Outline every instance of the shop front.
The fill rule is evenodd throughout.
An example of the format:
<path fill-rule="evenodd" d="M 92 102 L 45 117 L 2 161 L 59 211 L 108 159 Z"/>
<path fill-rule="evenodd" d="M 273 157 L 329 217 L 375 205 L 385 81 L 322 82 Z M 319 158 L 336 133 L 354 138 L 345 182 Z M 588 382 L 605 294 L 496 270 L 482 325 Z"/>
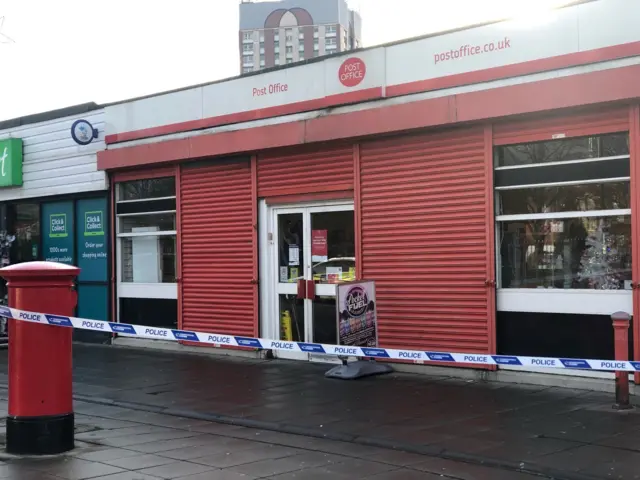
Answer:
<path fill-rule="evenodd" d="M 0 122 L 0 150 L 10 143 L 13 147 L 2 160 L 3 181 L 0 190 L 0 210 L 3 266 L 28 261 L 44 260 L 79 266 L 81 270 L 76 283 L 78 295 L 77 316 L 105 320 L 109 318 L 109 212 L 106 174 L 96 169 L 96 152 L 104 148 L 100 133 L 103 129 L 104 111 L 94 104 L 85 104 L 27 117 Z M 109 342 L 111 337 L 92 332 L 76 331 L 75 340 L 97 342 Z M 88 137 L 80 135 L 89 129 L 92 133 Z M 98 130 L 98 138 L 93 138 L 93 128 Z"/>
<path fill-rule="evenodd" d="M 337 342 L 335 299 L 337 283 L 355 279 L 375 280 L 380 346 L 434 351 L 613 358 L 610 314 L 619 309 L 633 313 L 632 353 L 640 360 L 638 231 L 637 154 L 640 138 L 640 35 L 629 18 L 640 18 L 640 5 L 615 0 L 582 3 L 550 12 L 545 22 L 533 25 L 507 21 L 403 42 L 109 106 L 106 110 L 107 150 L 98 154 L 98 167 L 112 173 L 118 240 L 116 244 L 119 319 L 130 323 L 157 324 L 199 331 L 329 344 Z M 342 84 L 340 70 L 356 61 L 367 67 L 360 83 Z M 288 84 L 286 92 L 253 98 L 252 93 L 259 85 Z M 326 361 L 316 355 L 278 353 L 282 357 Z M 481 49 L 506 36 L 501 49 Z M 135 182 L 135 194 L 123 195 L 127 182 Z M 146 304 L 129 301 L 144 296 Z M 163 112 L 161 124 L 154 112 Z"/>

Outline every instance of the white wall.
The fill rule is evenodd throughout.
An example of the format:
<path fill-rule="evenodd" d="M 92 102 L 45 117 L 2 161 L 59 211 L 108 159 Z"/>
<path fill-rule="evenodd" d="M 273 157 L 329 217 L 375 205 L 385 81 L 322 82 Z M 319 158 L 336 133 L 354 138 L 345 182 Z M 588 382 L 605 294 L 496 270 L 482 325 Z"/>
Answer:
<path fill-rule="evenodd" d="M 23 139 L 23 187 L 0 188 L 0 201 L 104 190 L 108 188 L 106 173 L 97 170 L 96 153 L 105 148 L 104 137 L 104 109 L 22 126 L 0 131 L 0 140 L 13 137 Z M 71 126 L 74 121 L 81 118 L 88 121 L 99 130 L 99 138 L 86 146 L 77 145 L 71 137 Z"/>

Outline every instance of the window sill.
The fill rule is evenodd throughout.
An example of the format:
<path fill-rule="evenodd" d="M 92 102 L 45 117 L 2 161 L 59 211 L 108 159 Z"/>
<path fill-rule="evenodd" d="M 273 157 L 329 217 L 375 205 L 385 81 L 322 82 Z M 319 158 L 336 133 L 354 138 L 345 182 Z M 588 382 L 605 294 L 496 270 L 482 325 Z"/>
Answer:
<path fill-rule="evenodd" d="M 610 315 L 617 311 L 633 312 L 632 290 L 593 290 L 549 289 L 497 289 L 497 311 L 576 314 Z"/>
<path fill-rule="evenodd" d="M 131 283 L 119 282 L 117 286 L 118 297 L 127 298 L 147 298 L 170 299 L 177 299 L 178 293 L 177 283 Z"/>

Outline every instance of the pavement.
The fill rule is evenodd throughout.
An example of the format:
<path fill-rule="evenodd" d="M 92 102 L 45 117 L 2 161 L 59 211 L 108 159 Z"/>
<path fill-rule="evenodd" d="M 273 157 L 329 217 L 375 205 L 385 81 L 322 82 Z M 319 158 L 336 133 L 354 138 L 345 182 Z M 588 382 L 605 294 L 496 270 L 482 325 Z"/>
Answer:
<path fill-rule="evenodd" d="M 251 480 L 256 479 L 295 480 L 335 479 L 414 480 L 456 479 L 535 480 L 539 477 L 390 450 L 248 428 L 83 402 L 76 402 L 76 449 L 66 455 L 23 458 L 0 454 L 0 478 L 20 480 L 145 480 L 168 479 L 197 480 Z M 0 407 L 6 409 L 6 401 Z"/>
<path fill-rule="evenodd" d="M 74 345 L 74 389 L 80 429 L 99 427 L 76 435 L 78 439 L 93 445 L 95 457 L 76 453 L 47 473 L 68 479 L 97 477 L 66 476 L 75 462 L 94 462 L 123 470 L 111 479 L 177 478 L 185 471 L 192 473 L 191 480 L 238 478 L 320 478 L 425 479 L 438 478 L 527 480 L 540 477 L 573 480 L 604 479 L 640 479 L 640 409 L 622 412 L 612 409 L 612 394 L 564 388 L 479 382 L 447 377 L 397 373 L 353 381 L 330 380 L 322 376 L 329 366 L 300 362 L 233 358 L 98 346 Z M 6 352 L 0 354 L 0 386 L 6 383 Z M 0 467 L 10 473 L 15 464 L 33 470 L 32 459 L 23 464 L 14 460 Z M 101 459 L 99 451 L 114 449 L 127 457 Z M 171 462 L 146 467 L 146 454 L 151 462 Z M 127 468 L 148 476 L 132 477 Z M 172 429 L 146 432 L 150 428 Z M 6 390 L 0 389 L 0 397 L 6 397 Z"/>

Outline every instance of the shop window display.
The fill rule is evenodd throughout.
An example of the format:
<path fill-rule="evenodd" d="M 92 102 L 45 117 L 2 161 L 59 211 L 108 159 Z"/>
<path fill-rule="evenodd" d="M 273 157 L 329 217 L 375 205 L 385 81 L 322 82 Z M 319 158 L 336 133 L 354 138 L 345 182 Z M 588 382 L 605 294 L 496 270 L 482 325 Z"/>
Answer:
<path fill-rule="evenodd" d="M 499 147 L 495 148 L 496 192 L 496 213 L 499 254 L 499 288 L 539 288 L 617 290 L 631 289 L 631 219 L 629 177 L 629 155 L 628 136 L 626 133 Z"/>

